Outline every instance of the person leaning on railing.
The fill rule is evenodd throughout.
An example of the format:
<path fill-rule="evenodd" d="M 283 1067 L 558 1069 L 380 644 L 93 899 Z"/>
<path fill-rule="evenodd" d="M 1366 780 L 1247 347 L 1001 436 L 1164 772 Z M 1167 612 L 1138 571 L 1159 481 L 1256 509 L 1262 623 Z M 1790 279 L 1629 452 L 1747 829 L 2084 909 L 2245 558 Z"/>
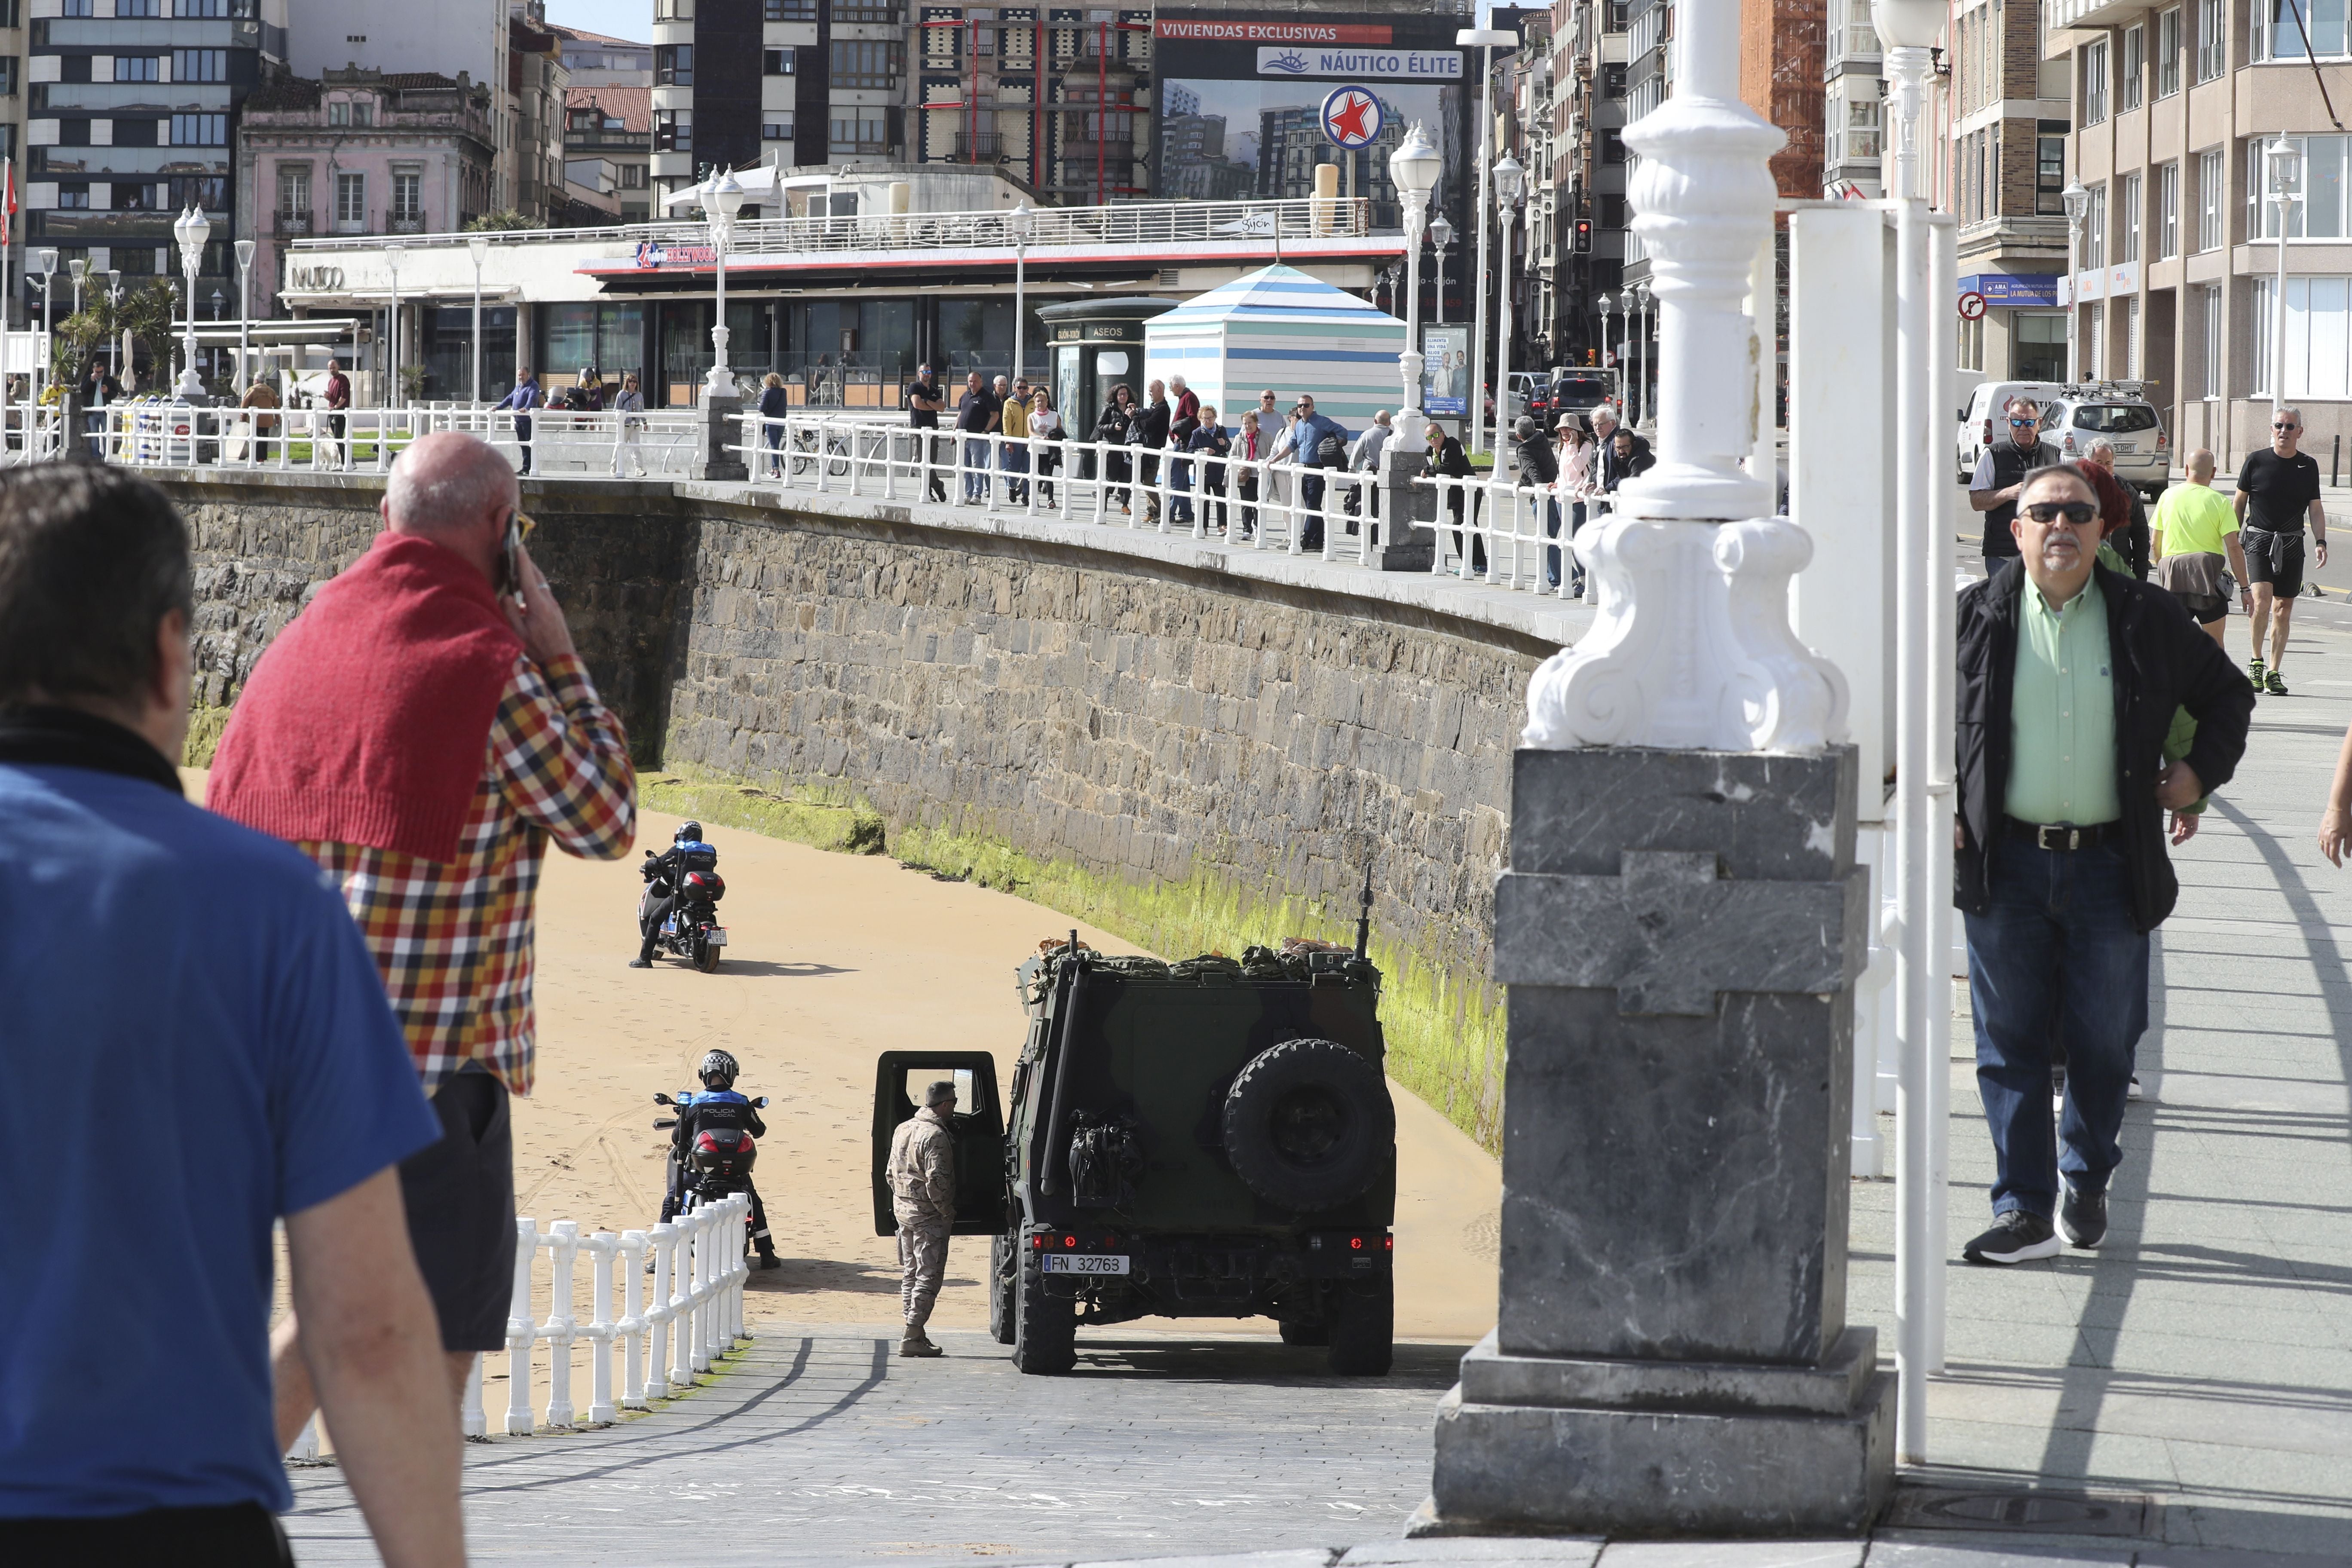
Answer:
<path fill-rule="evenodd" d="M 246 416 L 253 460 L 257 463 L 268 461 L 269 440 L 276 429 L 278 419 L 277 415 L 267 413 L 249 413 Z M 280 406 L 279 396 L 267 373 L 256 377 L 239 403 L 244 410 L 275 410 Z"/>
<path fill-rule="evenodd" d="M 1432 421 L 1425 428 L 1427 449 L 1424 456 L 1423 476 L 1468 481 L 1475 472 L 1458 437 L 1446 435 L 1442 426 Z M 1443 487 L 1445 510 L 1451 515 L 1455 555 L 1465 553 L 1464 514 L 1465 495 L 1471 494 L 1467 483 Z M 1472 572 L 1482 575 L 1486 568 L 1483 537 L 1473 532 L 1467 542 Z M 1479 515 L 1475 497 L 1471 497 L 1470 522 L 1475 526 Z"/>
<path fill-rule="evenodd" d="M 1228 531 L 1230 519 L 1225 500 L 1227 464 L 1205 459 L 1200 462 L 1201 519 L 1203 528 L 1207 526 L 1212 507 L 1215 510 L 1217 531 L 1222 534 Z M 1220 458 L 1232 450 L 1232 438 L 1218 424 L 1218 411 L 1213 405 L 1202 405 L 1186 444 L 1191 451 Z"/>
<path fill-rule="evenodd" d="M 789 411 L 789 398 L 782 374 L 772 371 L 765 375 L 757 407 L 766 452 L 769 478 L 779 478 L 782 474 L 781 445 L 785 428 L 784 420 Z"/>
<path fill-rule="evenodd" d="M 1170 509 L 1171 522 L 1191 525 L 1193 521 L 1193 503 L 1192 494 L 1197 464 L 1171 457 L 1169 460 L 1169 484 L 1172 493 Z M 1190 451 L 1192 436 L 1200 428 L 1196 407 L 1192 412 L 1175 412 L 1170 422 L 1165 446 L 1172 452 Z M 1171 411 L 1180 405 L 1171 404 Z"/>
<path fill-rule="evenodd" d="M 1108 501 L 1124 511 L 1129 511 L 1130 492 L 1124 485 L 1131 477 L 1129 458 L 1123 449 L 1131 440 L 1132 427 L 1139 413 L 1129 388 L 1123 383 L 1115 384 L 1095 426 L 1092 440 L 1108 448 L 1102 457 L 1102 475 Z"/>
<path fill-rule="evenodd" d="M 1026 475 L 1029 469 L 1027 414 L 1030 394 L 1029 384 L 1024 376 L 1013 384 L 1001 409 L 1001 433 L 1006 441 L 1000 450 L 1000 468 L 1008 475 Z M 1020 478 L 1007 479 L 1005 494 L 1008 503 L 1025 504 L 1027 480 Z"/>
<path fill-rule="evenodd" d="M 1239 432 L 1231 444 L 1234 495 L 1240 500 L 1242 539 L 1248 540 L 1254 536 L 1256 523 L 1256 508 L 1250 504 L 1258 497 L 1259 464 L 1266 458 L 1265 436 L 1262 429 L 1259 411 L 1253 409 L 1242 414 Z"/>
<path fill-rule="evenodd" d="M 611 405 L 616 414 L 616 439 L 613 467 L 614 477 L 622 477 L 625 454 L 633 477 L 644 477 L 646 471 L 642 459 L 641 437 L 647 423 L 644 416 L 644 404 L 637 375 L 625 373 Z"/>

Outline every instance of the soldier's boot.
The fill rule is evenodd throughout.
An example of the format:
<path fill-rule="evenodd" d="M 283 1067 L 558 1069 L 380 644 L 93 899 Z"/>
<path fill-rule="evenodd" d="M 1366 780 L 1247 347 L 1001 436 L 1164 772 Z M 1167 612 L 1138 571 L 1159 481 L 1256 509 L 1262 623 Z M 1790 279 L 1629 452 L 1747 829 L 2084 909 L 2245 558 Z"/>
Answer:
<path fill-rule="evenodd" d="M 772 1240 L 762 1236 L 757 1242 L 758 1261 L 753 1267 L 761 1270 L 772 1269 L 780 1267 L 780 1260 Z"/>
<path fill-rule="evenodd" d="M 908 1323 L 898 1351 L 898 1356 L 908 1358 L 927 1358 L 942 1356 L 944 1351 L 928 1339 L 922 1323 Z"/>

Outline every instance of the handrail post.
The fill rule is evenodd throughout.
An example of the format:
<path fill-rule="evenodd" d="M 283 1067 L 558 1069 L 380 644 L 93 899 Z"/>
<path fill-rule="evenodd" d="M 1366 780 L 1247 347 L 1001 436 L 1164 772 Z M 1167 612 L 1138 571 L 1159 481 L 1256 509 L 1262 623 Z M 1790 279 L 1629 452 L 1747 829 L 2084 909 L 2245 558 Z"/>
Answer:
<path fill-rule="evenodd" d="M 534 1330 L 530 1313 L 530 1283 L 538 1240 L 535 1219 L 525 1217 L 517 1218 L 517 1242 L 514 1283 L 507 1334 L 509 1391 L 503 1428 L 509 1435 L 527 1435 L 534 1429 L 530 1402 L 531 1352 Z"/>
<path fill-rule="evenodd" d="M 551 1385 L 545 1422 L 551 1429 L 574 1426 L 576 1413 L 572 1398 L 571 1351 L 577 1337 L 574 1311 L 574 1262 L 579 1247 L 579 1228 L 576 1220 L 554 1221 L 547 1241 L 551 1261 L 551 1308 L 543 1331 L 551 1344 Z"/>
<path fill-rule="evenodd" d="M 617 1237 L 608 1231 L 597 1231 L 584 1241 L 593 1262 L 592 1318 L 584 1331 L 593 1344 L 590 1402 L 586 1418 L 590 1425 L 609 1425 L 616 1419 L 612 1384 L 614 1318 L 612 1311 L 613 1267 Z"/>
<path fill-rule="evenodd" d="M 646 1405 L 645 1349 L 647 1324 L 640 1304 L 643 1261 L 648 1250 L 646 1233 L 636 1230 L 621 1233 L 619 1245 L 623 1315 L 614 1327 L 624 1347 L 621 1405 L 643 1409 Z"/>
<path fill-rule="evenodd" d="M 473 1359 L 465 1391 L 461 1400 L 461 1436 L 469 1439 L 487 1437 L 488 1428 L 483 1393 L 484 1378 L 484 1356 L 478 1352 Z"/>
<path fill-rule="evenodd" d="M 667 1221 L 657 1223 L 646 1236 L 656 1268 L 646 1310 L 646 1379 L 643 1393 L 646 1401 L 666 1396 L 669 1389 L 670 1327 L 675 1311 L 671 1303 L 673 1262 L 677 1227 Z"/>

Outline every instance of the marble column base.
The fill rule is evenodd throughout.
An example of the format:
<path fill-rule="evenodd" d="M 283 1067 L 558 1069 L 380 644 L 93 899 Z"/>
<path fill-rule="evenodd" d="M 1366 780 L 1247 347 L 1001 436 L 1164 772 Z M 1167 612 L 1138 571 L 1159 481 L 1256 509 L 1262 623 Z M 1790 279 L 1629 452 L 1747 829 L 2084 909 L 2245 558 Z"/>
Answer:
<path fill-rule="evenodd" d="M 749 468 L 733 445 L 742 440 L 741 401 L 740 397 L 709 397 L 705 403 L 705 457 L 695 471 L 695 478 L 706 480 L 744 480 L 750 478 Z"/>

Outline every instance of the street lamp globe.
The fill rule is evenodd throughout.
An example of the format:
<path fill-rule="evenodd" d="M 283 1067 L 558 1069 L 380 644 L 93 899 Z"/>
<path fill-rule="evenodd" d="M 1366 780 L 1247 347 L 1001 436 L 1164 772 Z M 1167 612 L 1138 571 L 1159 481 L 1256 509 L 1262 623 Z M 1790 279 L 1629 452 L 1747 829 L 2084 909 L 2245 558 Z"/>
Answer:
<path fill-rule="evenodd" d="M 1441 252 L 1448 247 L 1453 237 L 1453 226 L 1442 213 L 1435 216 L 1430 224 L 1429 236 L 1433 246 Z"/>
<path fill-rule="evenodd" d="M 1496 194 L 1499 204 L 1506 206 L 1517 203 L 1527 187 L 1524 167 L 1507 151 L 1495 166 L 1493 174 Z"/>
<path fill-rule="evenodd" d="M 2084 219 L 2089 201 L 2089 194 L 2086 188 L 2077 179 L 2071 180 L 2062 193 L 2062 200 L 2066 219 L 2071 226 L 2079 228 Z"/>
<path fill-rule="evenodd" d="M 2299 199 L 2302 175 L 2302 152 L 2289 139 L 2280 137 L 2273 140 L 2264 153 L 2272 199 L 2289 204 Z"/>
<path fill-rule="evenodd" d="M 1015 246 L 1024 246 L 1032 240 L 1035 232 L 1036 214 L 1024 199 L 1005 214 L 1003 221 L 1004 235 Z"/>
<path fill-rule="evenodd" d="M 208 239 L 211 226 L 198 206 L 192 204 L 174 223 L 173 233 L 181 249 L 184 267 L 192 270 L 200 267 L 204 247 Z"/>
<path fill-rule="evenodd" d="M 711 179 L 704 188 L 701 202 L 706 216 L 715 223 L 731 226 L 746 200 L 747 193 L 730 172 L 721 172 Z"/>
<path fill-rule="evenodd" d="M 1423 124 L 1414 121 L 1389 161 L 1389 171 L 1408 217 L 1425 212 L 1427 200 L 1442 172 L 1442 155 L 1429 140 Z"/>
<path fill-rule="evenodd" d="M 193 403 L 204 395 L 204 385 L 196 366 L 194 285 L 211 227 L 197 204 L 192 203 L 175 222 L 173 229 L 181 251 L 186 289 L 184 367 L 177 389 L 180 395 Z"/>
<path fill-rule="evenodd" d="M 1872 24 L 1882 43 L 1885 46 L 1934 48 L 1948 19 L 1945 0 L 1873 0 Z"/>
<path fill-rule="evenodd" d="M 490 240 L 487 234 L 477 233 L 468 236 L 467 241 L 467 247 L 471 259 L 478 268 L 486 262 L 490 247 Z"/>
<path fill-rule="evenodd" d="M 32 269 L 46 279 L 53 274 L 57 268 L 59 253 L 57 249 L 48 247 L 38 247 L 32 252 Z"/>

